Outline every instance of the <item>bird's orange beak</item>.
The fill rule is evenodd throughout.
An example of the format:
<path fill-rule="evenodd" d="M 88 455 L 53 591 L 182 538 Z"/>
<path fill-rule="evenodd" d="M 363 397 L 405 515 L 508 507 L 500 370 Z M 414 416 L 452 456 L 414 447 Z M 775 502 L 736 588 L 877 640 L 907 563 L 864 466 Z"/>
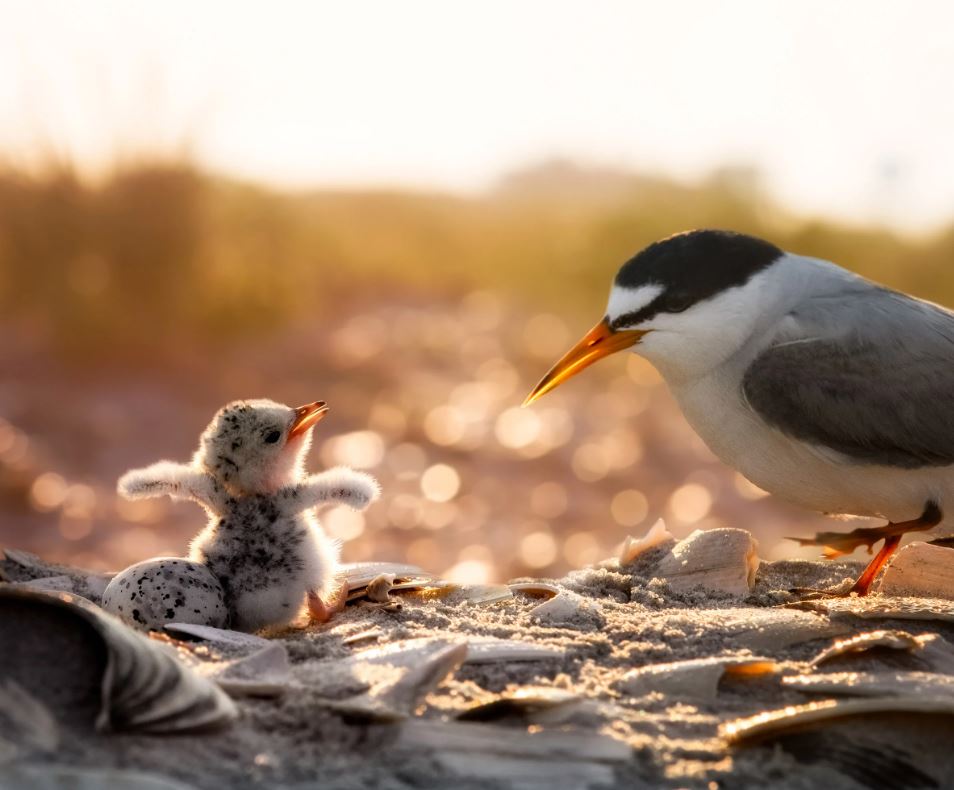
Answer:
<path fill-rule="evenodd" d="M 327 413 L 328 408 L 325 402 L 318 401 L 297 408 L 295 411 L 295 418 L 289 431 L 288 438 L 291 439 L 305 433 L 317 423 Z"/>
<path fill-rule="evenodd" d="M 604 357 L 635 345 L 648 332 L 641 330 L 612 330 L 606 317 L 592 329 L 550 369 L 524 401 L 523 406 L 527 406 L 582 370 Z"/>

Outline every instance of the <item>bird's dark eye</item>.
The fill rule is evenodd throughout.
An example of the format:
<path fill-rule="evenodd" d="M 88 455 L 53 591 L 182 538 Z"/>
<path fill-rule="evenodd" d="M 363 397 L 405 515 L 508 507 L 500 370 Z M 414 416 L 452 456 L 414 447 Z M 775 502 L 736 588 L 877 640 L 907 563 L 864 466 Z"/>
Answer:
<path fill-rule="evenodd" d="M 267 443 L 276 443 L 281 437 L 281 432 L 277 430 L 274 430 L 265 435 L 264 440 Z"/>
<path fill-rule="evenodd" d="M 689 295 L 674 294 L 666 300 L 665 307 L 665 311 L 671 313 L 679 313 L 684 311 L 692 305 L 693 301 Z"/>

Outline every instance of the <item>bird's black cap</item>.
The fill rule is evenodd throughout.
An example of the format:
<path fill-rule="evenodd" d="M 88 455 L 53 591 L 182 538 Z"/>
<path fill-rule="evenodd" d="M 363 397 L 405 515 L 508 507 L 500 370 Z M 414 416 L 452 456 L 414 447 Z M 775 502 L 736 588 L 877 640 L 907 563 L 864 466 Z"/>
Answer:
<path fill-rule="evenodd" d="M 632 288 L 655 284 L 663 287 L 663 292 L 648 305 L 638 311 L 614 318 L 612 324 L 614 328 L 636 324 L 661 312 L 680 312 L 729 288 L 742 285 L 754 275 L 774 262 L 784 253 L 781 249 L 762 239 L 730 231 L 703 229 L 679 234 L 651 244 L 626 262 L 619 270 L 614 281 L 617 286 Z"/>

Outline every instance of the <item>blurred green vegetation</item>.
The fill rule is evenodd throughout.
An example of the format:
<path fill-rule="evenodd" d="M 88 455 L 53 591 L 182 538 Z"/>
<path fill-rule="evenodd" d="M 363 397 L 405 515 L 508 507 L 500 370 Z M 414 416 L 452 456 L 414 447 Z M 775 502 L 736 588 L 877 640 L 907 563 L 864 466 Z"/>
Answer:
<path fill-rule="evenodd" d="M 652 240 L 692 227 L 726 227 L 763 236 L 788 249 L 833 260 L 884 283 L 948 305 L 954 305 L 954 225 L 928 238 L 907 238 L 876 227 L 853 227 L 788 215 L 767 199 L 755 171 L 725 168 L 695 186 L 634 174 L 586 169 L 556 161 L 509 175 L 490 193 L 470 198 L 398 191 L 332 191 L 282 193 L 206 174 L 182 163 L 153 162 L 121 167 L 97 185 L 85 182 L 69 166 L 52 168 L 42 176 L 0 171 L 0 306 L 6 319 L 22 322 L 64 353 L 81 357 L 157 353 L 180 341 L 208 344 L 285 324 L 310 313 L 335 310 L 353 297 L 386 299 L 398 289 L 442 296 L 477 287 L 507 293 L 529 306 L 589 317 L 601 311 L 611 275 L 622 261 Z"/>

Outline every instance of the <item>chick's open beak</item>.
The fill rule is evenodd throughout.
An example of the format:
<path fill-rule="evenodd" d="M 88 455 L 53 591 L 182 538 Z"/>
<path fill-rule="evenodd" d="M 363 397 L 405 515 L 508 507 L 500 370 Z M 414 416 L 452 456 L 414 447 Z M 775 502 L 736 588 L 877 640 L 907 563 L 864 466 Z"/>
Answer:
<path fill-rule="evenodd" d="M 288 438 L 291 439 L 306 432 L 318 422 L 327 413 L 328 408 L 325 402 L 318 401 L 297 408 L 295 411 L 295 417 L 288 434 Z"/>
<path fill-rule="evenodd" d="M 602 358 L 616 352 L 630 347 L 637 343 L 648 332 L 643 330 L 614 330 L 610 327 L 608 319 L 604 318 L 592 329 L 550 369 L 524 401 L 523 406 L 527 406 L 582 370 Z"/>

